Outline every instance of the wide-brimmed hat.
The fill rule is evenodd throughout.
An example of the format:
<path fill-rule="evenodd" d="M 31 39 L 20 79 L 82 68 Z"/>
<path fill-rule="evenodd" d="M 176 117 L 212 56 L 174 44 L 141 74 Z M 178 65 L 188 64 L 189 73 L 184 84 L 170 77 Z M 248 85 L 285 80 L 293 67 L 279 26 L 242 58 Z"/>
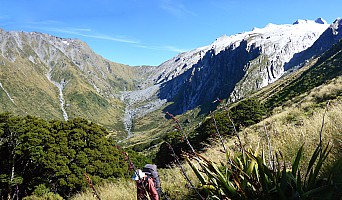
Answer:
<path fill-rule="evenodd" d="M 133 180 L 138 180 L 143 178 L 144 176 L 145 178 L 145 173 L 143 172 L 139 169 L 137 170 L 136 171 L 132 177 Z"/>

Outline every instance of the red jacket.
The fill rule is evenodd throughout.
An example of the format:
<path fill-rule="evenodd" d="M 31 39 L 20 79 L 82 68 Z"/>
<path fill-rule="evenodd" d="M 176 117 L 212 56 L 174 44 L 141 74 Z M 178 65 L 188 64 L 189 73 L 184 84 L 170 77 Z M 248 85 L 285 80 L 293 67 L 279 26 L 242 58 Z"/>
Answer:
<path fill-rule="evenodd" d="M 140 200 L 148 200 L 147 194 L 146 190 L 147 190 L 150 198 L 150 200 L 159 200 L 159 197 L 157 192 L 154 186 L 154 183 L 152 179 L 150 178 L 144 177 L 143 180 L 140 180 L 136 181 L 137 185 L 137 199 Z"/>

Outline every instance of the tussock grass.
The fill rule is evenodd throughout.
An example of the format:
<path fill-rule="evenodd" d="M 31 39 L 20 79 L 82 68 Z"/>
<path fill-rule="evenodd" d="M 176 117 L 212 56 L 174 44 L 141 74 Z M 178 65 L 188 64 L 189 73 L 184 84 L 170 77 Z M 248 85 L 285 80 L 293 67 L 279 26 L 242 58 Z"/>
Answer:
<path fill-rule="evenodd" d="M 341 157 L 342 137 L 340 130 L 342 130 L 342 106 L 341 102 L 335 101 L 328 106 L 326 113 L 324 108 L 316 109 L 313 114 L 307 115 L 303 114 L 306 107 L 299 108 L 295 107 L 286 108 L 281 112 L 270 117 L 261 122 L 242 131 L 244 143 L 251 147 L 252 147 L 260 143 L 266 147 L 269 139 L 274 150 L 283 152 L 284 156 L 288 159 L 292 158 L 303 143 L 305 144 L 304 157 L 311 154 L 319 142 L 320 137 L 319 135 L 322 128 L 322 123 L 324 114 L 325 112 L 324 125 L 322 133 L 323 142 L 330 142 L 334 143 L 333 154 L 336 157 Z"/>
<path fill-rule="evenodd" d="M 186 199 L 184 198 L 192 192 L 191 190 L 192 190 L 189 184 L 186 180 L 181 171 L 179 167 L 175 166 L 172 167 L 167 169 L 161 169 L 160 168 L 159 173 L 161 180 L 162 187 L 164 192 L 166 192 L 168 196 L 172 199 L 177 200 Z M 196 185 L 200 182 L 195 178 L 196 176 L 188 164 L 183 164 L 182 166 L 184 169 L 186 174 L 195 186 Z"/>
<path fill-rule="evenodd" d="M 324 101 L 328 99 L 333 99 L 339 96 L 341 96 L 342 92 L 342 77 L 337 77 L 339 78 L 334 79 L 328 84 L 322 85 L 312 90 L 305 100 L 306 103 L 320 102 Z"/>
<path fill-rule="evenodd" d="M 246 128 L 240 133 L 244 143 L 248 146 L 252 147 L 260 143 L 266 147 L 269 139 L 271 141 L 272 147 L 275 150 L 283 152 L 286 158 L 291 158 L 303 143 L 305 143 L 305 149 L 304 156 L 310 154 L 319 142 L 319 136 L 322 126 L 323 117 L 325 114 L 324 121 L 324 125 L 322 133 L 322 137 L 325 142 L 332 142 L 334 146 L 332 155 L 336 157 L 341 157 L 342 139 L 341 131 L 342 129 L 342 100 L 341 96 L 342 92 L 342 77 L 337 77 L 327 83 L 313 89 L 308 93 L 301 95 L 301 100 L 297 102 L 288 103 L 287 106 L 278 107 L 273 110 L 273 114 L 268 118 L 255 125 Z M 328 101 L 330 102 L 326 109 L 326 106 Z"/>

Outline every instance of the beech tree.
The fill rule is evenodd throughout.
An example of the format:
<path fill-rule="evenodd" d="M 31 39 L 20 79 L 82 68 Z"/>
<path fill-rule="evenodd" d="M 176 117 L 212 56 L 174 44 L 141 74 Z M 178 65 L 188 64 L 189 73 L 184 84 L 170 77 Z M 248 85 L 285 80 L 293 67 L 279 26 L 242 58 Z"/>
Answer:
<path fill-rule="evenodd" d="M 26 192 L 24 188 L 31 188 L 35 182 L 39 182 L 41 177 L 35 175 L 41 168 L 39 161 L 43 154 L 42 137 L 43 136 L 49 133 L 49 124 L 35 117 L 27 116 L 23 118 L 13 116 L 8 113 L 0 115 L 1 126 L 0 127 L 0 135 L 1 141 L 0 149 L 1 161 L 0 172 L 1 188 L 7 188 L 1 192 L 2 197 L 6 195 L 8 199 L 12 196 L 19 195 L 20 191 Z"/>

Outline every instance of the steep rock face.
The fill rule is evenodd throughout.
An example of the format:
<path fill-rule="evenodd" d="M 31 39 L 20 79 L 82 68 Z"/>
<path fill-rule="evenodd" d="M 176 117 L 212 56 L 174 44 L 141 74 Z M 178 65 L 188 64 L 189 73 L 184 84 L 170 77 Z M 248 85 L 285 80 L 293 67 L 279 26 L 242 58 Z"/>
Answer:
<path fill-rule="evenodd" d="M 296 64 L 289 64 L 295 55 L 306 50 L 307 49 L 312 46 L 322 33 L 330 26 L 321 20 L 312 21 L 306 20 L 299 20 L 291 25 L 269 25 L 261 30 L 253 30 L 251 40 L 256 43 L 256 46 L 260 46 L 262 52 L 260 56 L 251 62 L 248 65 L 246 74 L 236 86 L 230 96 L 230 100 L 234 101 L 243 97 L 258 89 L 263 87 L 273 82 L 281 77 L 287 69 L 286 66 L 292 67 Z M 307 58 L 308 60 L 311 56 Z"/>
<path fill-rule="evenodd" d="M 284 66 L 297 54 L 309 48 L 329 26 L 322 18 L 315 21 L 305 20 L 298 20 L 294 24 L 278 25 L 270 24 L 264 28 L 255 28 L 251 31 L 230 36 L 222 36 L 210 45 L 193 50 L 179 55 L 165 62 L 156 68 L 156 73 L 152 73 L 148 85 L 152 83 L 159 86 L 160 90 L 156 94 L 157 98 L 164 99 L 168 102 L 175 102 L 164 110 L 169 111 L 179 114 L 198 106 L 209 109 L 210 102 L 217 98 L 225 98 L 230 97 L 231 102 L 243 97 L 256 90 L 273 82 L 283 75 L 285 70 Z M 140 101 L 139 105 L 143 105 Z"/>
<path fill-rule="evenodd" d="M 335 44 L 342 38 L 342 19 L 338 18 L 329 26 L 329 28 L 325 30 L 317 40 L 308 50 L 309 51 L 314 51 L 314 55 L 318 55 L 322 53 L 333 46 Z"/>
<path fill-rule="evenodd" d="M 201 105 L 208 106 L 211 102 L 217 98 L 227 98 L 229 93 L 232 91 L 235 85 L 245 74 L 244 66 L 248 64 L 252 60 L 259 56 L 261 52 L 260 48 L 253 46 L 255 45 L 249 46 L 246 40 L 242 40 L 238 46 L 232 45 L 216 54 L 215 49 L 210 50 L 195 64 L 188 70 L 182 74 L 162 84 L 159 94 L 159 98 L 175 102 L 174 104 L 165 109 L 175 114 L 180 114 L 186 111 Z"/>

